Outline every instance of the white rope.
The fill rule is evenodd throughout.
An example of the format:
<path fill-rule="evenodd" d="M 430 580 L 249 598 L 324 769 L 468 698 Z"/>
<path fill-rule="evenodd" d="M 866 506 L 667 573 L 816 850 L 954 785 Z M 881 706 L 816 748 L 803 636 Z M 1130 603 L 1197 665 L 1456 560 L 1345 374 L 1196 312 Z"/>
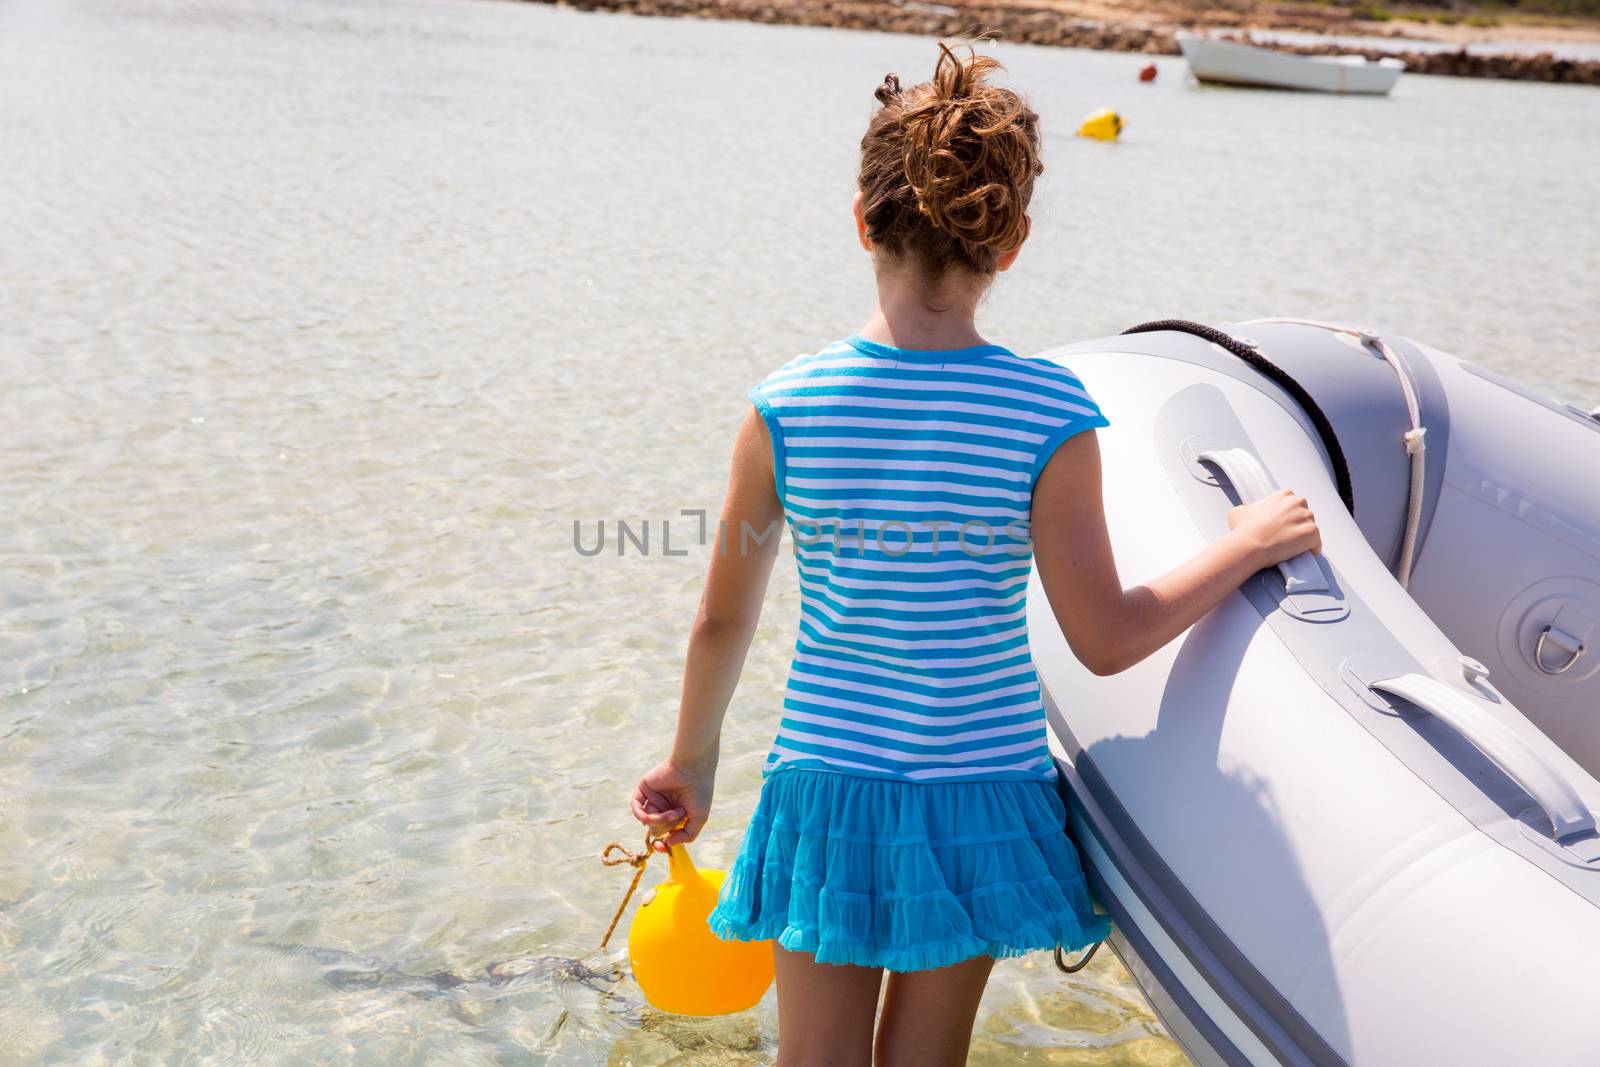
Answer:
<path fill-rule="evenodd" d="M 1402 443 L 1410 462 L 1410 479 L 1408 504 L 1400 556 L 1395 569 L 1395 577 L 1403 589 L 1408 587 L 1414 561 L 1415 545 L 1419 530 L 1425 486 L 1425 428 L 1421 425 L 1420 408 L 1411 380 L 1399 358 L 1379 335 L 1371 331 L 1337 324 L 1298 318 L 1253 319 L 1251 323 L 1275 323 L 1311 326 L 1354 337 L 1374 347 L 1390 366 L 1398 378 L 1405 401 L 1411 428 L 1402 435 Z"/>

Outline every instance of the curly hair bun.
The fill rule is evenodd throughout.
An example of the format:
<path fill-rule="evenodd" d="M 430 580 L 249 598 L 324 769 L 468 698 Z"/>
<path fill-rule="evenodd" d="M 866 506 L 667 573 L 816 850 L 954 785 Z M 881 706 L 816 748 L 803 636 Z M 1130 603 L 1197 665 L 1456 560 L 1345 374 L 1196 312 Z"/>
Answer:
<path fill-rule="evenodd" d="M 909 246 L 938 271 L 956 261 L 984 273 L 992 272 L 999 255 L 1019 247 L 1027 233 L 1027 209 L 1035 179 L 1042 173 L 1036 115 L 1016 93 L 986 80 L 1002 67 L 993 57 L 977 55 L 969 45 L 961 46 L 964 56 L 943 43 L 932 81 L 903 91 L 895 74 L 887 76 L 874 95 L 883 105 L 864 136 L 861 185 L 868 206 L 869 237 L 897 252 Z M 918 236 L 918 222 L 933 232 Z"/>
<path fill-rule="evenodd" d="M 1024 235 L 1025 194 L 1040 169 L 1036 152 L 1018 121 L 1025 109 L 1016 93 L 986 83 L 988 73 L 1001 67 L 992 57 L 971 55 L 965 63 L 943 44 L 931 87 L 902 117 L 905 134 L 903 157 L 905 171 L 921 210 L 934 225 L 961 239 L 1005 252 L 1019 245 Z"/>

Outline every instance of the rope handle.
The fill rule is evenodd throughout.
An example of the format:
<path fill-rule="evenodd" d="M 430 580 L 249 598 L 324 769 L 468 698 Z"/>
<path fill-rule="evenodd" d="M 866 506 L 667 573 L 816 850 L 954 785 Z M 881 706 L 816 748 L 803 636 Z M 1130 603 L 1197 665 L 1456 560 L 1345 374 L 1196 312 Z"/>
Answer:
<path fill-rule="evenodd" d="M 1055 964 L 1060 971 L 1066 974 L 1075 974 L 1084 969 L 1094 957 L 1099 948 L 1106 941 L 1102 940 L 1091 944 L 1086 953 L 1077 960 L 1070 964 L 1066 962 L 1062 946 L 1057 944 L 1054 949 L 1054 958 Z"/>
<path fill-rule="evenodd" d="M 612 842 L 606 845 L 600 856 L 601 862 L 607 866 L 629 865 L 635 867 L 635 873 L 600 943 L 600 949 L 604 950 L 641 879 L 650 856 L 654 853 L 656 844 L 663 841 L 687 822 L 687 816 L 675 826 L 659 832 L 646 830 L 643 848 L 637 852 L 628 851 L 620 842 Z"/>
<path fill-rule="evenodd" d="M 1345 455 L 1329 419 L 1308 391 L 1286 372 L 1264 356 L 1252 342 L 1246 343 L 1228 333 L 1208 325 L 1180 319 L 1165 319 L 1140 324 L 1122 331 L 1123 335 L 1167 331 L 1186 333 L 1216 345 L 1244 361 L 1286 391 L 1296 402 L 1313 425 L 1330 460 L 1338 494 L 1347 511 L 1355 513 L 1352 481 Z"/>

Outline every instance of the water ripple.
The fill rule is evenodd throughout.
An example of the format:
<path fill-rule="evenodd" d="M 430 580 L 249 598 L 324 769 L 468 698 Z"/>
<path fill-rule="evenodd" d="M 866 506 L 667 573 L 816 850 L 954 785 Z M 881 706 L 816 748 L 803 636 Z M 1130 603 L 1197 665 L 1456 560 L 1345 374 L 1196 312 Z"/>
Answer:
<path fill-rule="evenodd" d="M 24 0 L 0 7 L 0 196 L 17 211 L 0 258 L 0 854 L 0 1063 L 770 1063 L 775 1047 L 775 1007 L 705 1023 L 660 1016 L 595 948 L 622 886 L 596 856 L 606 840 L 636 837 L 625 803 L 634 778 L 668 744 L 683 646 L 708 551 L 685 537 L 686 556 L 578 555 L 571 523 L 671 521 L 675 541 L 694 526 L 681 509 L 717 508 L 744 390 L 774 365 L 855 325 L 870 276 L 843 225 L 858 129 L 882 71 L 921 69 L 928 46 L 912 38 L 590 16 L 536 5 L 314 0 L 271 8 L 241 0 Z M 1394 328 L 1590 404 L 1600 401 L 1598 247 L 1578 221 L 1596 216 L 1600 116 L 1584 91 L 1416 78 L 1385 103 L 1191 91 L 1176 79 L 1141 91 L 1127 142 L 1110 152 L 1071 139 L 1066 119 L 1120 96 L 1132 79 L 1126 57 L 1012 48 L 1004 56 L 1047 120 L 1047 171 L 1029 249 L 984 311 L 1009 344 L 1028 351 L 1171 313 L 1223 319 L 1287 312 L 1349 317 Z M 1109 953 L 1068 984 L 1041 957 L 1001 963 L 983 1004 L 972 1061 L 1172 1064 L 1182 1059 Z M 709 866 L 730 863 L 770 743 L 798 610 L 793 582 L 779 576 L 727 722 L 716 817 L 695 854 Z"/>

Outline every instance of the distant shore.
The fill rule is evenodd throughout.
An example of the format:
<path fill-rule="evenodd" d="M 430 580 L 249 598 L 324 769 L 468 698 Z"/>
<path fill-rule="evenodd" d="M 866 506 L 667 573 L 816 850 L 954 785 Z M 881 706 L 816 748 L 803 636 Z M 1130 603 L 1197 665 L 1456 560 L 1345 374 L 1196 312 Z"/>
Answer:
<path fill-rule="evenodd" d="M 1213 10 L 1170 0 L 1108 6 L 1095 0 L 952 2 L 912 0 L 535 0 L 588 11 L 606 11 L 649 16 L 701 18 L 861 29 L 936 37 L 983 31 L 1005 41 L 1160 55 L 1177 55 L 1176 29 L 1222 29 L 1242 34 L 1251 31 L 1348 36 L 1381 36 L 1393 43 L 1388 48 L 1364 47 L 1341 41 L 1271 42 L 1276 49 L 1304 54 L 1363 54 L 1373 59 L 1391 55 L 1404 60 L 1410 72 L 1462 77 L 1480 77 L 1600 86 L 1600 60 L 1518 51 L 1529 34 L 1600 45 L 1600 24 L 1513 25 L 1498 41 L 1469 26 L 1419 23 L 1414 34 L 1356 18 L 1350 8 L 1308 4 L 1262 5 L 1258 8 Z M 1503 42 L 1506 52 L 1468 51 L 1469 42 L 1478 48 Z M 1412 39 L 1421 47 L 1404 47 Z"/>

